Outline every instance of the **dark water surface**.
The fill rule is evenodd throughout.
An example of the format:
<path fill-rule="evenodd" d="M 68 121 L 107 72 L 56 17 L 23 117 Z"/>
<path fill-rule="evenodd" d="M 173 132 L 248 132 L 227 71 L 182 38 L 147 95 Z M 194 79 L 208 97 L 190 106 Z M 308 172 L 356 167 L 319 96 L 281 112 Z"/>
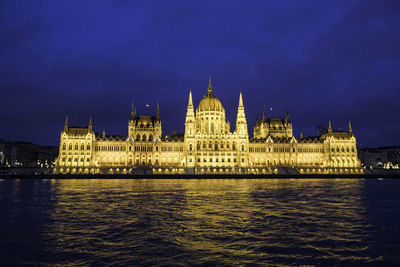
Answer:
<path fill-rule="evenodd" d="M 68 180 L 0 180 L 0 265 L 16 264 L 37 265 L 55 264 L 72 266 L 81 265 L 226 265 L 375 265 L 400 264 L 400 180 L 329 179 L 274 179 L 245 180 L 241 179 L 191 180 L 168 179 L 152 180 L 123 180 L 72 179 Z"/>

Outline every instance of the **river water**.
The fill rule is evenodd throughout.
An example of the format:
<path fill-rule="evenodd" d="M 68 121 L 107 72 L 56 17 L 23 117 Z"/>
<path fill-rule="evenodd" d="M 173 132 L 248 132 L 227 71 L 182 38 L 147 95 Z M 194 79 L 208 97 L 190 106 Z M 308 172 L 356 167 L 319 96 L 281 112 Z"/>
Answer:
<path fill-rule="evenodd" d="M 381 180 L 355 179 L 139 179 L 76 179 L 16 180 L 0 180 L 0 265 L 51 265 L 55 264 L 71 266 L 84 265 L 205 265 L 283 266 L 304 265 L 375 265 L 400 264 L 400 180 L 388 179 Z"/>

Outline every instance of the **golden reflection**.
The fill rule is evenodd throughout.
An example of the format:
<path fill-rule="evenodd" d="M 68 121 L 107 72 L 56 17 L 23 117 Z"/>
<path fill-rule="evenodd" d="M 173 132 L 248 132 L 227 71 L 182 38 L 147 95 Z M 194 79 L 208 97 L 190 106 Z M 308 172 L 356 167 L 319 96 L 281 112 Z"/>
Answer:
<path fill-rule="evenodd" d="M 376 260 L 369 254 L 367 225 L 362 198 L 364 179 L 337 179 L 333 180 L 315 179 L 298 180 L 288 179 L 263 180 L 259 179 L 208 179 L 204 180 L 190 179 L 95 180 L 97 179 L 77 180 L 51 180 L 56 192 L 57 201 L 52 214 L 52 223 L 46 231 L 49 237 L 55 241 L 54 249 L 70 253 L 82 253 L 87 257 L 113 257 L 143 264 L 169 264 L 186 263 L 213 264 L 218 263 L 234 265 L 240 262 L 247 264 L 273 263 L 278 265 L 307 264 L 322 262 L 329 264 L 346 263 L 354 261 L 365 263 Z"/>

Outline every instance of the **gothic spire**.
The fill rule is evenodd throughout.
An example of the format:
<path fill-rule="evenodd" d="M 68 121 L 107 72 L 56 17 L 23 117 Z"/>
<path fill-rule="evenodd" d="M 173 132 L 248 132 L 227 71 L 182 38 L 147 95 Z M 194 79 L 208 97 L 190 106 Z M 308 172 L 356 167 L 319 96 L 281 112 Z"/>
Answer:
<path fill-rule="evenodd" d="M 239 107 L 237 108 L 244 108 L 243 103 L 242 91 L 241 93 L 240 91 L 239 102 Z"/>
<path fill-rule="evenodd" d="M 349 131 L 348 129 L 349 133 L 352 133 L 352 128 L 350 120 L 349 122 Z"/>
<path fill-rule="evenodd" d="M 192 93 L 191 89 L 189 93 L 188 107 L 189 109 L 189 107 L 192 108 L 193 108 Z"/>
<path fill-rule="evenodd" d="M 287 109 L 286 114 L 285 122 L 286 124 L 290 123 L 290 116 L 288 111 Z"/>
<path fill-rule="evenodd" d="M 64 127 L 64 131 L 67 131 L 68 129 L 68 116 L 66 116 Z"/>
<path fill-rule="evenodd" d="M 266 122 L 267 121 L 266 114 L 266 108 L 264 104 L 264 108 L 262 122 Z"/>
<path fill-rule="evenodd" d="M 131 113 L 131 120 L 134 120 L 136 116 L 136 109 L 134 108 L 134 104 L 132 100 Z"/>
<path fill-rule="evenodd" d="M 89 132 L 93 131 L 92 130 L 92 120 L 91 116 L 90 116 L 88 128 Z"/>
<path fill-rule="evenodd" d="M 159 106 L 159 102 L 157 102 L 157 106 L 156 119 L 158 122 L 160 119 L 160 113 Z"/>
<path fill-rule="evenodd" d="M 329 119 L 328 133 L 332 133 L 332 129 L 331 122 Z"/>

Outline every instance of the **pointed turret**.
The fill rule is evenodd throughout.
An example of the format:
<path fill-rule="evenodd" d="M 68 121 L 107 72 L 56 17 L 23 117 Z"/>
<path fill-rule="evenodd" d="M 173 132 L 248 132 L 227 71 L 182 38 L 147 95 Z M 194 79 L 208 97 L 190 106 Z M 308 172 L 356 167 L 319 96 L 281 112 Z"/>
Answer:
<path fill-rule="evenodd" d="M 288 110 L 286 112 L 285 122 L 286 124 L 290 123 L 290 116 Z"/>
<path fill-rule="evenodd" d="M 208 93 L 208 95 L 212 95 L 213 94 L 213 90 L 212 86 L 211 77 L 209 77 Z"/>
<path fill-rule="evenodd" d="M 189 93 L 188 108 L 190 107 L 193 108 L 192 93 L 191 89 Z"/>
<path fill-rule="evenodd" d="M 349 122 L 349 126 L 348 130 L 349 134 L 352 134 L 352 128 L 350 120 Z"/>
<path fill-rule="evenodd" d="M 187 108 L 187 112 L 185 122 L 185 136 L 186 138 L 190 136 L 193 137 L 195 132 L 195 120 L 194 109 L 193 105 L 192 94 L 191 89 L 189 92 L 189 96 Z"/>
<path fill-rule="evenodd" d="M 237 108 L 243 108 L 244 110 L 243 101 L 242 92 L 240 92 L 239 101 L 239 107 Z"/>
<path fill-rule="evenodd" d="M 134 120 L 135 120 L 136 116 L 136 109 L 134 108 L 134 104 L 132 100 L 131 113 L 131 118 L 129 119 Z"/>
<path fill-rule="evenodd" d="M 331 122 L 329 119 L 328 133 L 332 133 L 332 129 Z"/>
<path fill-rule="evenodd" d="M 264 108 L 262 122 L 265 122 L 263 123 L 267 122 L 266 112 L 266 108 L 264 105 Z"/>
<path fill-rule="evenodd" d="M 92 119 L 90 115 L 90 117 L 88 127 L 88 131 L 91 132 L 92 132 L 93 128 L 92 127 Z"/>
<path fill-rule="evenodd" d="M 300 139 L 303 139 L 303 133 L 301 131 L 300 135 Z"/>
<path fill-rule="evenodd" d="M 64 131 L 67 132 L 68 130 L 68 116 L 66 116 L 64 127 Z"/>
<path fill-rule="evenodd" d="M 160 115 L 159 104 L 157 101 L 157 107 L 156 116 L 156 120 L 159 121 L 160 119 Z"/>
<path fill-rule="evenodd" d="M 106 134 L 104 129 L 103 128 L 102 137 L 106 137 Z"/>
<path fill-rule="evenodd" d="M 236 131 L 239 136 L 246 137 L 248 136 L 247 121 L 245 116 L 245 112 L 243 103 L 243 99 L 242 92 L 240 92 L 239 98 L 239 102 L 237 114 L 236 125 Z"/>

